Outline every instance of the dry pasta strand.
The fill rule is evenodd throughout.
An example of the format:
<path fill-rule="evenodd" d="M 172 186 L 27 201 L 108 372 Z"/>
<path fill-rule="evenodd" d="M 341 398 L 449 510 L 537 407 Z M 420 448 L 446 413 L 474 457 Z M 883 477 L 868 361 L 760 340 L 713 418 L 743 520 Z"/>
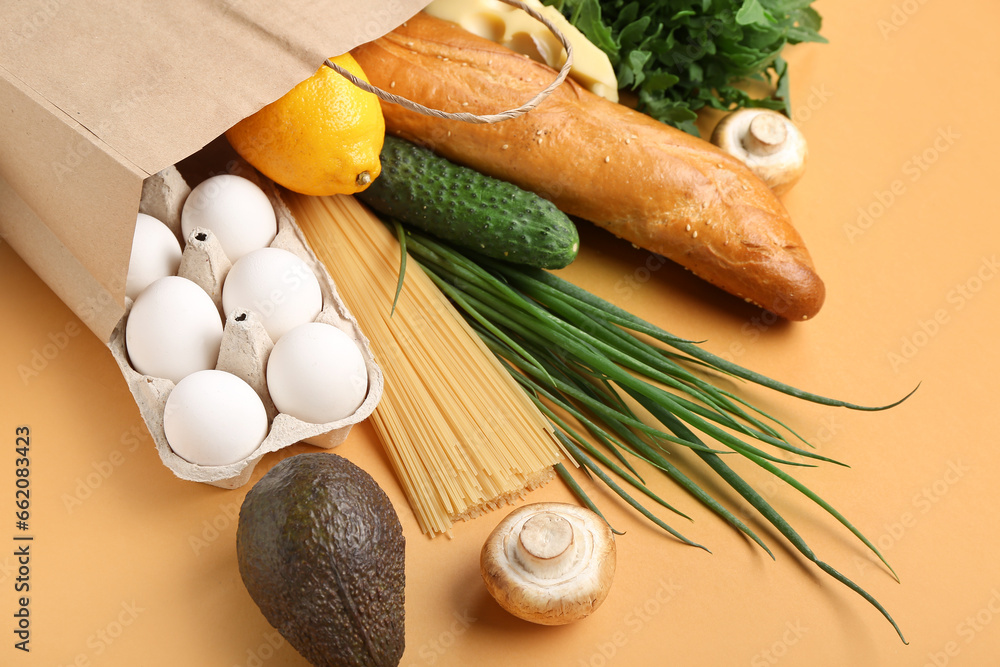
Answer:
<path fill-rule="evenodd" d="M 409 264 L 395 312 L 390 312 L 398 280 L 400 247 L 392 231 L 351 196 L 315 197 L 288 194 L 288 204 L 310 246 L 329 271 L 337 289 L 360 324 L 384 373 L 385 393 L 371 419 L 424 534 L 450 534 L 454 521 L 469 519 L 513 501 L 553 478 L 552 467 L 563 455 L 545 419 L 447 299 L 415 262 Z"/>

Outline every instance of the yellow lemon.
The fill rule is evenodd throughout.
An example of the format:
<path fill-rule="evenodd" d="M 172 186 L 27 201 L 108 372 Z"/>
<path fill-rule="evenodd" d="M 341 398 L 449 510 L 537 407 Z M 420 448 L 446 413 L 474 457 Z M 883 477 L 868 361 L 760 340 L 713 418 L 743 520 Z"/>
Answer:
<path fill-rule="evenodd" d="M 270 179 L 295 192 L 310 195 L 351 194 L 362 191 L 379 175 L 381 168 L 379 157 L 385 135 L 385 124 L 378 98 L 362 89 L 324 64 L 313 76 L 299 84 L 284 96 L 236 124 L 226 132 L 226 137 L 237 153 Z M 349 53 L 330 59 L 367 83 L 363 70 Z"/>

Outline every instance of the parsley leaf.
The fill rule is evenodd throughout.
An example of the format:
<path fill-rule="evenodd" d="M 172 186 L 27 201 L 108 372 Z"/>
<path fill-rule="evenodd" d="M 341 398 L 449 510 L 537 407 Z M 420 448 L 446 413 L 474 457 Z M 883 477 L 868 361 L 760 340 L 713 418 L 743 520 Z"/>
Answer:
<path fill-rule="evenodd" d="M 827 42 L 820 33 L 822 21 L 811 0 L 584 0 L 542 0 L 556 7 L 589 39 L 609 56 L 621 87 L 636 93 L 639 110 L 697 136 L 697 111 L 706 107 L 725 110 L 747 107 L 765 107 L 791 114 L 788 86 L 788 68 L 780 53 L 786 45 L 804 42 Z M 741 80 L 766 80 L 774 91 L 766 98 L 755 98 L 736 86 Z"/>

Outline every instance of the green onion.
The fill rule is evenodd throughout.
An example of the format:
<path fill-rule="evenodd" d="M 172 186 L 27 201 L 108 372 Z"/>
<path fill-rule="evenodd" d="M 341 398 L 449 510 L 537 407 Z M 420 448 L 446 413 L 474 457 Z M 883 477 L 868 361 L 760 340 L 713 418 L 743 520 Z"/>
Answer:
<path fill-rule="evenodd" d="M 643 461 L 668 477 L 774 557 L 772 552 L 758 535 L 668 460 L 672 447 L 686 447 L 737 493 L 810 562 L 867 600 L 890 622 L 905 644 L 902 632 L 885 608 L 873 597 L 818 557 L 786 520 L 723 459 L 738 455 L 791 487 L 832 516 L 883 562 L 893 577 L 898 578 L 878 549 L 838 511 L 780 467 L 841 463 L 790 443 L 783 431 L 808 444 L 773 417 L 730 392 L 715 386 L 695 372 L 709 371 L 746 380 L 799 399 L 824 405 L 860 410 L 883 410 L 898 404 L 869 407 L 812 394 L 771 379 L 706 352 L 697 342 L 682 339 L 546 271 L 516 266 L 455 249 L 408 227 L 401 244 L 451 300 L 550 422 L 559 441 L 588 477 L 597 477 L 635 510 L 680 542 L 699 547 L 636 500 L 616 478 L 679 517 L 690 518 L 651 491 L 628 458 Z M 590 509 L 598 509 L 561 464 L 555 469 L 573 493 Z M 631 400 L 649 415 L 641 420 L 629 406 Z M 806 462 L 782 458 L 780 451 L 800 457 Z M 571 426 L 566 417 L 575 420 L 586 433 Z"/>

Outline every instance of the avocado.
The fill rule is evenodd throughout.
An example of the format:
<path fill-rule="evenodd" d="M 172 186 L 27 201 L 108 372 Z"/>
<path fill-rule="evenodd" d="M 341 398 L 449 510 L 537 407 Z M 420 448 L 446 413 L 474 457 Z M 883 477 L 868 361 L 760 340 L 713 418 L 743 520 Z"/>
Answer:
<path fill-rule="evenodd" d="M 369 474 L 345 458 L 331 453 L 305 453 L 286 458 L 269 470 L 248 492 L 240 510 L 236 543 L 240 574 L 248 592 L 265 617 L 300 654 L 316 667 L 395 666 L 400 662 L 404 648 L 404 538 L 399 520 L 386 494 Z"/>

